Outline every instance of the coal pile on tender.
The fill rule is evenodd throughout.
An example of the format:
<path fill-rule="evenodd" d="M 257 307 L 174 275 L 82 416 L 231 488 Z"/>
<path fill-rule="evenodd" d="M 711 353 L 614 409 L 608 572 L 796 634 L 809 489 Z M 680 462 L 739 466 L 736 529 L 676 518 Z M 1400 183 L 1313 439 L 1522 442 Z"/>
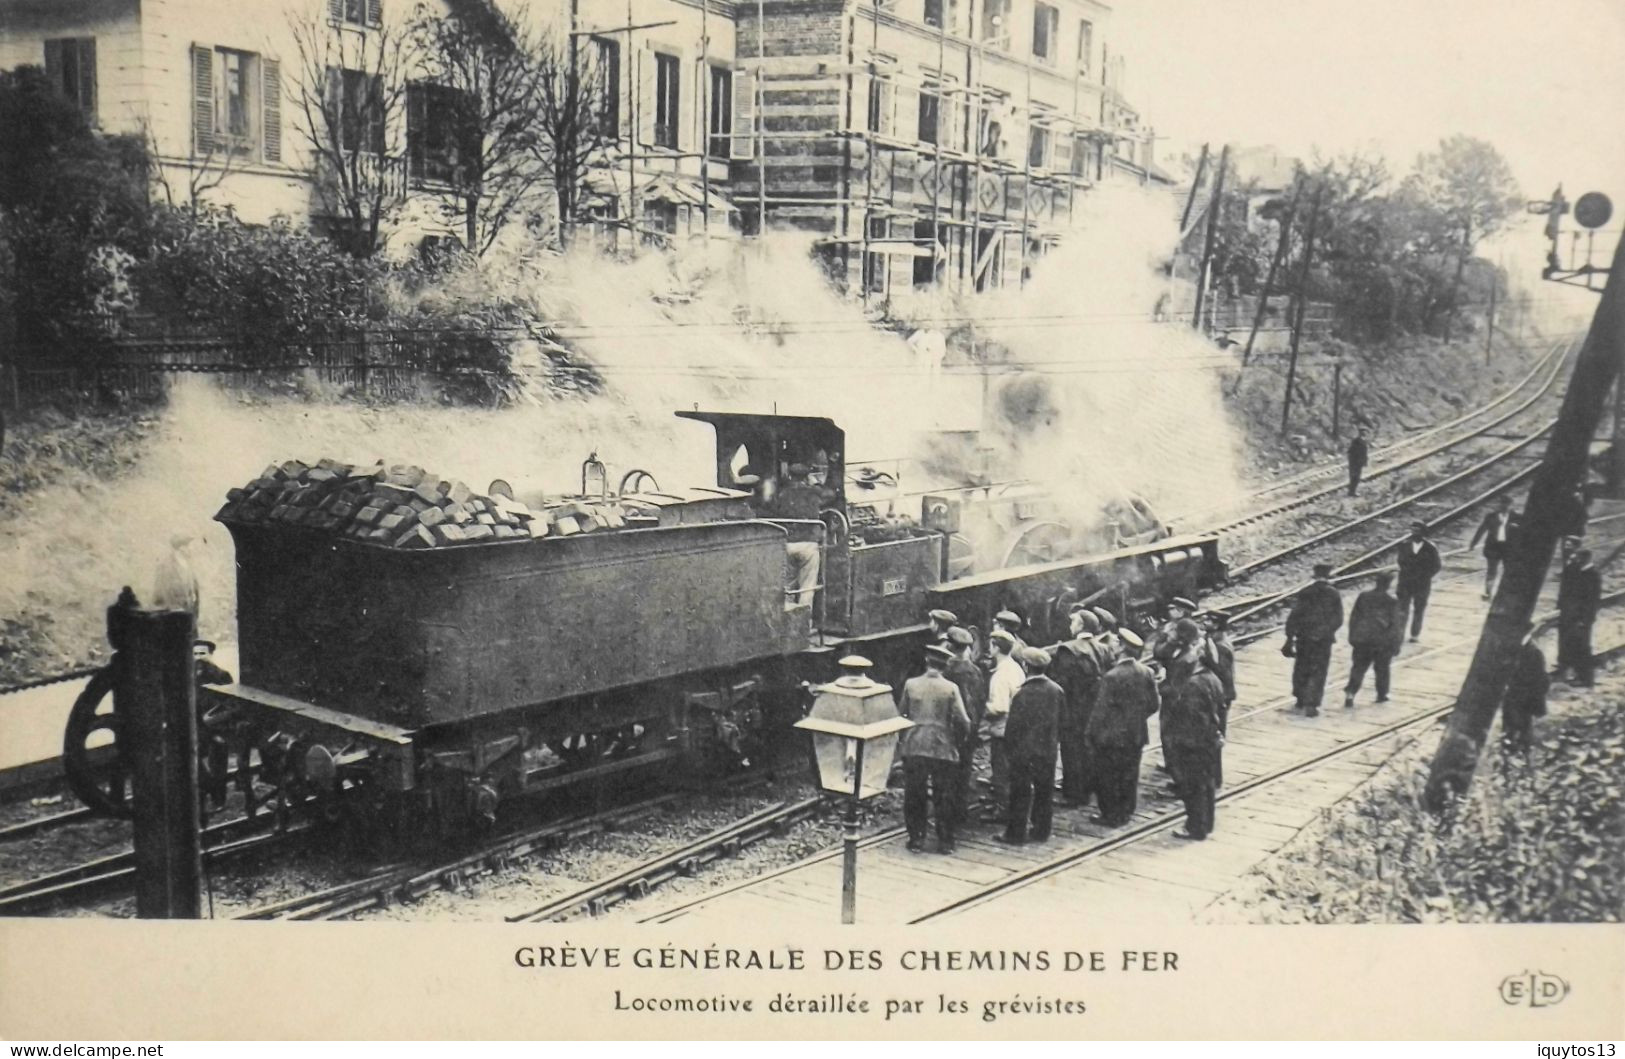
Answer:
<path fill-rule="evenodd" d="M 312 465 L 293 460 L 269 467 L 244 487 L 231 489 L 215 519 L 224 523 L 289 525 L 397 548 L 431 548 L 524 538 L 560 537 L 658 523 L 654 514 L 605 499 L 573 499 L 531 507 L 493 486 L 492 495 L 477 494 L 461 481 L 443 479 L 417 466 L 376 464 L 365 468 L 325 458 Z"/>

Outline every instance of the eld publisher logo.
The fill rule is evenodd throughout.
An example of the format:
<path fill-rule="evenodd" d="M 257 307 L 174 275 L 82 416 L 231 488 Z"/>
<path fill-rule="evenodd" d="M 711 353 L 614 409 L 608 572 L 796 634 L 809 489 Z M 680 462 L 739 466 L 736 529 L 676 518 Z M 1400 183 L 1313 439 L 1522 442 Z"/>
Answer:
<path fill-rule="evenodd" d="M 1525 1005 L 1536 1008 L 1551 1006 L 1561 1002 L 1567 995 L 1570 989 L 1569 983 L 1561 977 L 1543 972 L 1525 972 L 1507 976 L 1500 984 L 1499 992 L 1504 1003 L 1510 1006 Z"/>

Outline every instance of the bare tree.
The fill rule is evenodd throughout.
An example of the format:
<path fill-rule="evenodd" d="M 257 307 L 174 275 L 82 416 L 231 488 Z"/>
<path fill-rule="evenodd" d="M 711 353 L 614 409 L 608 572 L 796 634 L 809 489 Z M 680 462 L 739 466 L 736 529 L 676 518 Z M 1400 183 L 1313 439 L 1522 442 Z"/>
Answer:
<path fill-rule="evenodd" d="M 227 143 L 212 139 L 206 149 L 199 151 L 195 137 L 188 137 L 188 157 L 177 168 L 182 168 L 185 176 L 184 188 L 170 178 L 170 166 L 165 164 L 156 134 L 150 123 L 143 121 L 140 131 L 150 158 L 153 180 L 162 192 L 166 204 L 173 208 L 184 208 L 195 218 L 207 192 L 219 187 L 238 166 L 240 154 Z"/>
<path fill-rule="evenodd" d="M 539 118 L 534 148 L 555 196 L 560 246 L 567 246 L 577 220 L 580 197 L 589 173 L 603 164 L 606 154 L 616 144 L 616 115 L 606 109 L 615 105 L 614 87 L 609 81 L 616 73 L 599 65 L 594 49 L 581 49 L 573 38 L 559 39 L 547 37 L 539 43 Z"/>
<path fill-rule="evenodd" d="M 404 158 L 400 149 L 408 76 L 415 67 L 414 39 L 408 27 L 398 24 L 357 26 L 331 20 L 324 12 L 290 16 L 297 61 L 292 88 L 294 126 L 312 156 L 314 187 L 342 245 L 356 257 L 370 256 L 380 245 L 383 219 L 405 200 L 407 189 Z"/>
<path fill-rule="evenodd" d="M 421 121 L 435 123 L 427 96 L 437 90 L 444 94 L 439 110 L 458 125 L 454 139 L 455 163 L 440 168 L 441 195 L 462 215 L 467 248 L 480 255 L 487 251 L 507 224 L 522 215 L 533 190 L 547 175 L 537 156 L 536 146 L 543 124 L 544 46 L 532 27 L 530 13 L 522 6 L 499 10 L 494 5 L 454 4 L 446 15 L 420 3 L 409 30 L 427 82 L 413 87 L 426 96 Z"/>

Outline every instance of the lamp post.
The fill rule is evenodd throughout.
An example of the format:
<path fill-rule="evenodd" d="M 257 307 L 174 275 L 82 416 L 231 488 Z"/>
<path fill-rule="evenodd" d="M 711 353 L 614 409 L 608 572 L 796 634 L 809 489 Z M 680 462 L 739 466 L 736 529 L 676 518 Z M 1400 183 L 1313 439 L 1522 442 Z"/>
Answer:
<path fill-rule="evenodd" d="M 815 700 L 808 716 L 794 726 L 811 732 L 821 787 L 827 792 L 848 796 L 845 823 L 842 898 L 842 923 L 855 924 L 856 872 L 860 802 L 885 792 L 900 733 L 914 724 L 898 714 L 889 685 L 877 683 L 868 676 L 871 661 L 855 655 L 840 659 L 842 675 L 832 682 L 815 688 Z"/>

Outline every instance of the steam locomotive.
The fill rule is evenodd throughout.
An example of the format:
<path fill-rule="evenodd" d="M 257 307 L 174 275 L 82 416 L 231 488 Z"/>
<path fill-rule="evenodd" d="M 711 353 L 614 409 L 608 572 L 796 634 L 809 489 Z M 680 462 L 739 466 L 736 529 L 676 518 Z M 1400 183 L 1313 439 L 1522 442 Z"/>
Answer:
<path fill-rule="evenodd" d="M 743 764 L 763 753 L 802 713 L 806 685 L 832 678 L 836 659 L 854 651 L 873 659 L 882 678 L 899 680 L 916 662 L 929 609 L 944 608 L 977 627 L 1005 608 L 1027 616 L 1036 643 L 1062 638 L 1068 602 L 1093 596 L 1124 614 L 1146 613 L 1168 598 L 1211 587 L 1224 577 L 1215 537 L 1171 535 L 1125 544 L 1120 528 L 1108 539 L 1068 530 L 1038 494 L 982 485 L 919 495 L 919 515 L 895 510 L 914 497 L 862 498 L 870 478 L 847 475 L 844 432 L 829 418 L 678 411 L 715 431 L 715 485 L 667 492 L 640 471 L 628 474 L 617 496 L 647 516 L 634 527 L 559 537 L 501 539 L 466 546 L 410 550 L 288 526 L 227 522 L 236 550 L 240 674 L 235 683 L 200 688 L 201 713 L 226 720 L 239 762 L 257 760 L 259 786 L 237 773 L 246 796 L 269 788 L 283 805 L 360 803 L 368 816 L 414 833 L 487 827 L 505 800 L 658 766 L 705 776 Z M 739 488 L 741 460 L 773 480 L 797 462 L 814 463 L 824 479 L 818 519 L 777 518 L 758 489 Z M 787 587 L 787 544 L 813 541 L 820 551 L 821 581 L 809 607 Z M 977 525 L 996 527 L 997 545 L 977 547 Z"/>

